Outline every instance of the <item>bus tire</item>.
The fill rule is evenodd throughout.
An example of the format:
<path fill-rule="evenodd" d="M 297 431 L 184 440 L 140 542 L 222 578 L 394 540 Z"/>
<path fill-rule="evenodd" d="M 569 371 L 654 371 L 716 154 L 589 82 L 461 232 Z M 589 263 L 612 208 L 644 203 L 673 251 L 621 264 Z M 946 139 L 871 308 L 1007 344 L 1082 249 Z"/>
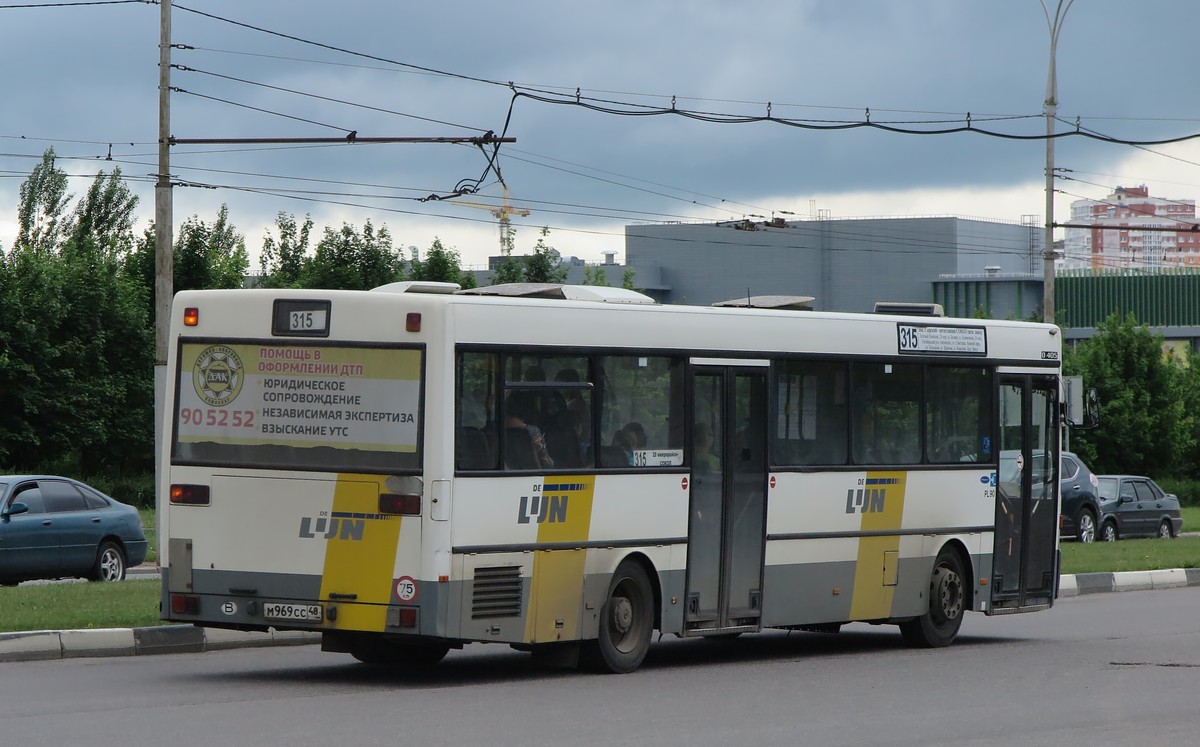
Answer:
<path fill-rule="evenodd" d="M 442 660 L 448 652 L 449 646 L 445 644 L 429 643 L 399 643 L 388 641 L 375 641 L 371 642 L 361 642 L 352 647 L 350 653 L 356 659 L 365 664 L 398 668 L 417 671 L 432 667 Z"/>
<path fill-rule="evenodd" d="M 962 622 L 966 605 L 965 573 L 959 554 L 948 546 L 942 550 L 936 558 L 930 580 L 928 609 L 923 615 L 900 624 L 900 630 L 906 642 L 915 647 L 934 648 L 947 646 L 955 639 Z"/>
<path fill-rule="evenodd" d="M 654 594 L 649 576 L 642 565 L 633 561 L 626 560 L 619 564 L 611 579 L 606 600 L 601 609 L 598 639 L 586 642 L 582 653 L 585 665 L 597 671 L 620 674 L 635 671 L 645 658 L 651 642 L 654 620 Z"/>

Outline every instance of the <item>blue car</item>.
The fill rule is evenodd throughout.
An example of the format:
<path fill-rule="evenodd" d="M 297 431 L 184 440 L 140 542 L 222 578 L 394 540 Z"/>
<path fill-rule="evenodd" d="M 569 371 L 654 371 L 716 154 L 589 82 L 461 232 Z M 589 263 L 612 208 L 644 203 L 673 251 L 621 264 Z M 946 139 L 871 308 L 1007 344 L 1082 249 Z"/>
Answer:
<path fill-rule="evenodd" d="M 146 558 L 147 542 L 137 510 L 110 497 L 81 482 L 64 477 L 31 475 L 0 476 L 0 585 L 12 585 L 27 580 L 78 577 L 96 581 L 118 581 L 124 579 L 128 565 L 138 565 Z"/>

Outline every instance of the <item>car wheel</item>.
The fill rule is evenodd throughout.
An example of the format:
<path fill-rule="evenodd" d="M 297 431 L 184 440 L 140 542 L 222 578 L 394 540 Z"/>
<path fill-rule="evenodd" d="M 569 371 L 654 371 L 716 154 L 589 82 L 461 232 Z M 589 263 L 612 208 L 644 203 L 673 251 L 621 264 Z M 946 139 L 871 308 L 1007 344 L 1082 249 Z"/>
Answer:
<path fill-rule="evenodd" d="M 1160 524 L 1158 532 L 1158 537 L 1161 539 L 1172 539 L 1174 536 L 1171 523 L 1169 520 L 1163 520 Z"/>
<path fill-rule="evenodd" d="M 1091 510 L 1085 508 L 1080 511 L 1077 522 L 1077 527 L 1076 538 L 1079 542 L 1086 543 L 1091 543 L 1095 541 L 1096 535 L 1096 530 L 1095 517 Z"/>
<path fill-rule="evenodd" d="M 1115 542 L 1118 538 L 1117 528 L 1114 522 L 1110 521 L 1106 521 L 1103 525 L 1101 531 L 1101 539 L 1106 542 Z"/>
<path fill-rule="evenodd" d="M 900 630 L 906 642 L 913 646 L 924 648 L 934 648 L 947 646 L 954 640 L 961 625 L 966 607 L 966 593 L 964 583 L 965 573 L 958 553 L 947 547 L 938 554 L 930 579 L 928 611 L 921 616 L 900 624 Z"/>
<path fill-rule="evenodd" d="M 123 580 L 126 574 L 126 558 L 121 548 L 113 542 L 105 541 L 99 547 L 95 563 L 89 579 L 93 581 L 113 582 Z"/>

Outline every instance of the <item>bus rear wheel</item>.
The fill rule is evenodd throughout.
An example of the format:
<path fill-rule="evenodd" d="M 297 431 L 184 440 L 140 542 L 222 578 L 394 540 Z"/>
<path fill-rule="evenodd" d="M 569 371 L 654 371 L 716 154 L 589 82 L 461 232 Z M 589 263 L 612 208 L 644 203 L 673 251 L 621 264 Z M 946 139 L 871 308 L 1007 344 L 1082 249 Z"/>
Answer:
<path fill-rule="evenodd" d="M 945 547 L 936 558 L 930 581 L 928 609 L 925 614 L 900 624 L 900 630 L 906 642 L 913 646 L 924 648 L 946 647 L 954 640 L 961 625 L 966 605 L 965 575 L 960 557 L 954 550 Z"/>
<path fill-rule="evenodd" d="M 641 564 L 627 560 L 618 566 L 611 579 L 607 598 L 600 612 L 599 636 L 596 640 L 587 642 L 582 653 L 584 662 L 588 667 L 598 671 L 613 673 L 627 673 L 636 670 L 645 658 L 651 642 L 654 619 L 654 596 L 649 576 Z"/>

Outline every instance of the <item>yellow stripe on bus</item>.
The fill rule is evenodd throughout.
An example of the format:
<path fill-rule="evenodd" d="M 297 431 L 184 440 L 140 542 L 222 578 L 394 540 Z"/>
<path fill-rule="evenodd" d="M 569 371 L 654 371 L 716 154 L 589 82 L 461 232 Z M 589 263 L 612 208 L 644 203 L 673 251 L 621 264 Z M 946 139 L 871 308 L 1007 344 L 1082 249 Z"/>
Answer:
<path fill-rule="evenodd" d="M 850 617 L 857 620 L 890 618 L 895 587 L 900 537 L 896 534 L 884 536 L 866 536 L 860 537 Z M 848 501 L 848 505 L 861 512 L 861 531 L 866 532 L 900 530 L 902 522 L 907 473 L 902 471 L 867 472 L 861 502 Z"/>
<path fill-rule="evenodd" d="M 391 600 L 391 584 L 402 517 L 379 514 L 379 494 L 384 491 L 384 477 L 369 475 L 341 475 L 335 488 L 331 520 L 339 519 L 338 531 L 328 539 L 320 594 L 323 602 L 331 604 L 330 595 L 354 595 L 352 603 L 337 605 L 337 617 L 334 625 L 339 628 L 368 631 L 382 631 L 385 627 L 387 606 Z"/>
<path fill-rule="evenodd" d="M 530 603 L 526 620 L 525 639 L 530 642 L 549 642 L 579 639 L 586 554 L 584 549 L 560 549 L 535 551 L 530 591 Z M 544 485 L 540 500 L 548 502 L 544 520 L 538 525 L 537 543 L 582 543 L 589 539 L 595 481 L 595 475 L 581 476 L 572 475 Z"/>

